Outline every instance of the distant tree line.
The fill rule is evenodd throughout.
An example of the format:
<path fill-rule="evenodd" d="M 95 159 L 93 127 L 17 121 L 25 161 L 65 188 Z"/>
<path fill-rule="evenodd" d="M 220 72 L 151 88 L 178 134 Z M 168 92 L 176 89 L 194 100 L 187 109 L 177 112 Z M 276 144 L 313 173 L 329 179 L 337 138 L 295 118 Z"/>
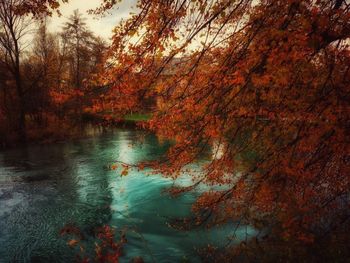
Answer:
<path fill-rule="evenodd" d="M 66 119 L 68 110 L 74 115 L 81 113 L 81 98 L 87 89 L 86 80 L 92 75 L 97 73 L 98 66 L 102 61 L 104 51 L 106 47 L 105 41 L 91 32 L 88 28 L 83 16 L 77 9 L 63 25 L 59 32 L 53 33 L 48 31 L 48 18 L 44 16 L 38 18 L 31 15 L 24 15 L 16 9 L 24 0 L 0 0 L 0 144 L 9 141 L 27 141 L 28 131 L 33 127 L 46 127 L 51 119 Z M 70 109 L 64 109 L 64 103 L 68 100 L 77 100 Z"/>

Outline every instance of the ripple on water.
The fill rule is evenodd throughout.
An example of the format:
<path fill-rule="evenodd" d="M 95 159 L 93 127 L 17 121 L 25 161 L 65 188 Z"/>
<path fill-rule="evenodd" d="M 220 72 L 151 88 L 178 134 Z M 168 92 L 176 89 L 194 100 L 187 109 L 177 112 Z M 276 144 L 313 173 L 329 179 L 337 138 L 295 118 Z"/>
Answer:
<path fill-rule="evenodd" d="M 130 170 L 128 176 L 120 177 L 120 170 L 112 171 L 106 168 L 116 160 L 132 163 L 157 158 L 164 152 L 168 144 L 159 142 L 155 136 L 146 134 L 143 145 L 135 143 L 137 137 L 145 132 L 126 130 L 119 130 L 75 142 L 42 146 L 31 146 L 24 149 L 16 149 L 0 153 L 0 262 L 71 262 L 76 252 L 68 248 L 65 240 L 59 236 L 59 232 L 67 223 L 79 227 L 82 231 L 90 248 L 94 243 L 94 231 L 96 227 L 107 224 L 127 229 L 126 255 L 121 262 L 128 262 L 132 257 L 143 256 L 147 261 L 164 262 L 177 262 L 187 258 L 194 262 L 198 259 L 193 248 L 202 246 L 210 241 L 217 242 L 233 229 L 232 224 L 209 231 L 180 232 L 168 227 L 169 218 L 186 216 L 189 212 L 191 204 L 195 197 L 193 193 L 174 199 L 163 193 L 164 188 L 171 185 L 172 181 L 157 175 L 148 176 L 147 171 Z M 179 183 L 185 185 L 191 182 L 189 178 L 183 178 Z M 243 237 L 245 231 L 239 230 L 237 234 Z"/>

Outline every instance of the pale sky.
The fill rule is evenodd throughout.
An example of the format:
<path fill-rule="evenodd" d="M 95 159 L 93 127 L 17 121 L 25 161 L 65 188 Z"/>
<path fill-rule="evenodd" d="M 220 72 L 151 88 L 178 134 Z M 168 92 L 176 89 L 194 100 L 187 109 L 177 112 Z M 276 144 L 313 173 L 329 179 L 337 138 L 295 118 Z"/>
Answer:
<path fill-rule="evenodd" d="M 61 17 L 59 17 L 55 14 L 51 17 L 48 28 L 52 32 L 57 32 L 61 31 L 63 23 L 68 20 L 66 19 L 72 14 L 74 10 L 78 9 L 81 14 L 87 19 L 86 22 L 90 30 L 94 32 L 97 36 L 101 36 L 107 40 L 112 36 L 112 31 L 115 26 L 122 19 L 129 18 L 130 14 L 135 8 L 136 0 L 124 0 L 115 8 L 110 12 L 113 14 L 108 14 L 104 17 L 95 17 L 92 15 L 87 14 L 87 10 L 97 8 L 103 0 L 69 0 L 69 3 L 63 4 L 60 7 Z"/>

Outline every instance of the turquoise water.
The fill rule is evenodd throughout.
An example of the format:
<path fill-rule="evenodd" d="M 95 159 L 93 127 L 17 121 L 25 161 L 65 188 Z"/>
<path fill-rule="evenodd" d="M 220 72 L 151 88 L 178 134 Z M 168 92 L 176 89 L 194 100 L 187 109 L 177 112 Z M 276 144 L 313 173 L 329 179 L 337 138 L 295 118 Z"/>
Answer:
<path fill-rule="evenodd" d="M 167 223 L 171 218 L 189 215 L 191 205 L 197 193 L 190 193 L 175 199 L 168 196 L 162 191 L 174 183 L 170 180 L 157 175 L 149 175 L 149 171 L 139 171 L 131 169 L 128 176 L 120 177 L 120 170 L 113 171 L 107 168 L 116 160 L 132 164 L 145 160 L 160 158 L 169 145 L 158 140 L 156 136 L 141 131 L 129 130 L 115 130 L 106 132 L 100 132 L 88 138 L 77 141 L 40 146 L 32 146 L 0 152 L 0 262 L 74 262 L 74 258 L 78 251 L 67 246 L 67 238 L 60 237 L 59 231 L 67 224 L 79 227 L 84 235 L 87 248 L 94 245 L 94 230 L 98 227 L 106 224 L 114 226 L 118 229 L 127 229 L 126 236 L 128 241 L 125 247 L 125 255 L 121 262 L 129 262 L 133 257 L 142 256 L 145 262 L 198 262 L 199 258 L 195 249 L 211 244 L 221 246 L 227 241 L 226 237 L 234 231 L 234 224 L 224 226 L 209 230 L 199 229 L 188 232 L 179 231 L 169 227 Z M 241 226 L 235 233 L 241 239 L 246 239 L 246 233 L 253 234 L 253 229 Z M 189 177 L 179 182 L 184 185 L 189 182 Z M 141 136 L 142 142 L 137 141 Z"/>

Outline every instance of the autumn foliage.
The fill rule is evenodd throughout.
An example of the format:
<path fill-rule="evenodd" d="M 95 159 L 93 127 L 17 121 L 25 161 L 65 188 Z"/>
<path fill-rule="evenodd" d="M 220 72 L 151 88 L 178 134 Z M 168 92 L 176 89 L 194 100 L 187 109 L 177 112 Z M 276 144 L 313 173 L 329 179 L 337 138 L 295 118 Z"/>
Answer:
<path fill-rule="evenodd" d="M 204 184 L 210 186 L 197 200 L 193 206 L 193 217 L 185 220 L 187 226 L 212 226 L 233 221 L 252 225 L 261 230 L 269 229 L 269 233 L 239 247 L 240 252 L 253 248 L 259 252 L 266 243 L 274 258 L 284 259 L 313 254 L 323 255 L 329 252 L 334 256 L 349 252 L 349 245 L 350 133 L 350 52 L 349 48 L 350 26 L 350 4 L 344 0 L 177 0 L 173 1 L 155 0 L 138 0 L 136 14 L 117 25 L 102 68 L 103 72 L 94 75 L 93 82 L 108 88 L 91 107 L 96 111 L 113 110 L 114 113 L 123 114 L 147 107 L 153 117 L 147 126 L 161 137 L 172 139 L 174 144 L 167 153 L 167 160 L 150 164 L 156 170 L 175 179 L 183 173 L 186 166 L 197 159 L 211 147 L 212 157 L 203 168 L 203 173 L 193 175 L 193 186 L 182 189 L 177 189 L 177 193 L 193 190 Z M 18 10 L 22 13 L 44 13 L 58 6 L 58 1 L 23 1 Z M 104 0 L 95 13 L 101 13 L 113 7 L 120 1 Z M 226 260 L 238 255 L 237 249 L 229 246 L 222 258 L 215 254 L 214 258 Z M 53 99 L 58 105 L 68 98 L 52 90 Z"/>
<path fill-rule="evenodd" d="M 124 233 L 122 233 L 119 241 L 116 240 L 116 233 L 115 229 L 111 227 L 106 225 L 101 227 L 96 230 L 96 240 L 94 247 L 94 251 L 88 251 L 85 245 L 83 233 L 81 231 L 78 227 L 71 225 L 67 225 L 59 231 L 62 237 L 67 237 L 71 238 L 67 241 L 67 245 L 72 249 L 77 249 L 77 256 L 76 261 L 83 263 L 87 262 L 106 263 L 118 263 L 120 260 L 120 258 L 123 254 L 123 247 L 127 241 Z"/>
<path fill-rule="evenodd" d="M 51 140 L 59 140 L 72 135 L 76 123 L 81 121 L 85 106 L 91 104 L 91 98 L 96 87 L 90 83 L 90 76 L 97 74 L 106 45 L 104 41 L 92 33 L 86 25 L 84 16 L 76 10 L 67 20 L 59 32 L 48 32 L 48 16 L 54 12 L 58 11 L 59 4 L 68 1 L 45 1 L 5 0 L 0 2 L 0 109 L 2 120 L 0 127 L 0 146 L 13 146 L 19 142 Z M 31 39 L 31 45 L 28 45 L 28 39 Z M 61 126 L 67 129 L 56 129 Z"/>
<path fill-rule="evenodd" d="M 235 1 L 227 0 L 138 1 L 138 12 L 129 19 L 116 27 L 113 42 L 108 53 L 109 66 L 100 77 L 101 83 L 112 85 L 108 100 L 118 99 L 118 104 L 114 109 L 122 111 L 140 103 L 143 99 L 154 96 L 158 99 L 149 127 L 162 137 L 174 139 L 175 145 L 169 150 L 167 162 L 155 163 L 153 167 L 174 178 L 180 175 L 184 167 L 198 158 L 208 145 L 215 146 L 212 160 L 204 167 L 204 172 L 193 177 L 193 186 L 182 190 L 194 189 L 203 183 L 214 187 L 200 196 L 193 206 L 194 215 L 193 226 L 205 224 L 211 226 L 232 221 L 244 222 L 258 226 L 270 226 L 275 240 L 296 246 L 326 241 L 343 244 L 344 230 L 349 226 L 349 157 L 350 101 L 349 72 L 350 58 L 349 47 L 350 25 L 349 3 L 341 0 Z M 222 190 L 214 190 L 217 185 L 224 186 Z"/>

